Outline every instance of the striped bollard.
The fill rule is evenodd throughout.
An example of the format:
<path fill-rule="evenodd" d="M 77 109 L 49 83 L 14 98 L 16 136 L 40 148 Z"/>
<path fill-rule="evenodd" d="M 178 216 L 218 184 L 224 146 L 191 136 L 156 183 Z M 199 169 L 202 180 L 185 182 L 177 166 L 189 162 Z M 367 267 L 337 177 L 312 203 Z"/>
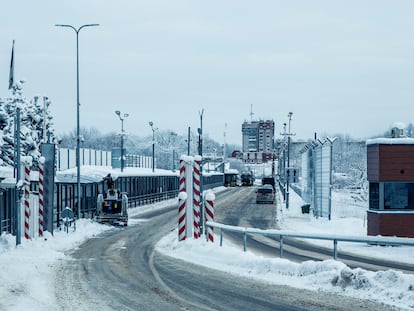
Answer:
<path fill-rule="evenodd" d="M 200 233 L 200 164 L 201 160 L 200 157 L 196 157 L 193 163 L 193 213 L 194 219 L 193 218 L 194 231 L 194 238 L 199 238 L 201 234 Z"/>
<path fill-rule="evenodd" d="M 180 169 L 179 186 L 179 192 L 184 192 L 186 191 L 185 182 L 185 161 L 181 158 L 179 162 L 180 164 Z"/>
<path fill-rule="evenodd" d="M 43 183 L 44 165 L 45 159 L 46 158 L 42 157 L 39 160 L 39 205 L 38 216 L 39 226 L 38 233 L 41 238 L 43 235 L 43 212 L 44 208 L 43 193 L 44 195 L 43 187 Z"/>
<path fill-rule="evenodd" d="M 179 193 L 178 198 L 178 241 L 182 241 L 186 239 L 186 231 L 185 233 L 186 224 L 185 226 L 186 220 L 186 206 L 187 196 L 186 192 L 183 191 Z"/>
<path fill-rule="evenodd" d="M 24 213 L 25 217 L 24 224 L 24 235 L 26 239 L 30 239 L 29 223 L 30 219 L 30 204 L 29 200 L 30 186 L 30 170 L 29 166 L 30 164 L 26 162 L 24 168 L 24 201 L 25 209 Z"/>
<path fill-rule="evenodd" d="M 214 221 L 214 206 L 215 196 L 213 192 L 209 191 L 206 195 L 206 201 L 205 199 L 206 205 L 205 203 L 206 220 L 212 222 Z M 214 243 L 214 228 L 210 226 L 207 226 L 207 241 L 209 240 Z"/>

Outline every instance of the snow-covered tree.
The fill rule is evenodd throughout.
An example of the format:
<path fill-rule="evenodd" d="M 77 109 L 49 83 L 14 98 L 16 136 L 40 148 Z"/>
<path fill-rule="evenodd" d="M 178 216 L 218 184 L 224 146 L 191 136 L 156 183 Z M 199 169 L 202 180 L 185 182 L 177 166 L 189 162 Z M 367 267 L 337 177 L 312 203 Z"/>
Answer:
<path fill-rule="evenodd" d="M 30 101 L 25 98 L 23 94 L 23 80 L 13 84 L 10 97 L 0 99 L 0 131 L 2 131 L 0 137 L 1 150 L 0 155 L 0 165 L 5 166 L 10 166 L 14 165 L 15 138 L 16 108 L 20 108 L 20 148 L 21 156 L 32 156 L 34 161 L 34 166 L 37 166 L 38 160 L 41 154 L 39 149 L 43 134 L 44 110 L 43 106 L 39 103 L 37 97 Z M 53 119 L 51 115 L 47 113 L 47 124 L 46 128 L 49 134 L 49 141 L 54 142 L 55 138 L 54 131 L 51 120 Z"/>

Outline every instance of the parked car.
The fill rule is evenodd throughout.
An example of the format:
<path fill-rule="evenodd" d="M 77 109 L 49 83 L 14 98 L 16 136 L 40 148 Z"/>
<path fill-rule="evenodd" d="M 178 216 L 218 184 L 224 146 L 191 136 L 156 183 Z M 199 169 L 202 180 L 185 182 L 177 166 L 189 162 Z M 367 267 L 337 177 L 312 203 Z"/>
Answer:
<path fill-rule="evenodd" d="M 256 196 L 256 203 L 269 203 L 274 204 L 275 200 L 275 192 L 272 186 L 270 185 L 265 185 L 258 188 L 257 187 Z"/>

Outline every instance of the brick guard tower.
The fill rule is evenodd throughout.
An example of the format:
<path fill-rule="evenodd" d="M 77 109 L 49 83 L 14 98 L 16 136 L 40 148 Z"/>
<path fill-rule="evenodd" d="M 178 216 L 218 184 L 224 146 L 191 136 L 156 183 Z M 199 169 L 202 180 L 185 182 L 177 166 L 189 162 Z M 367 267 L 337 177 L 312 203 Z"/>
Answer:
<path fill-rule="evenodd" d="M 369 194 L 368 227 L 368 235 L 374 235 L 408 237 L 414 238 L 414 138 L 408 138 L 404 137 L 402 128 L 397 126 L 392 128 L 392 138 L 382 138 L 372 139 L 367 141 L 367 175 L 369 183 Z"/>

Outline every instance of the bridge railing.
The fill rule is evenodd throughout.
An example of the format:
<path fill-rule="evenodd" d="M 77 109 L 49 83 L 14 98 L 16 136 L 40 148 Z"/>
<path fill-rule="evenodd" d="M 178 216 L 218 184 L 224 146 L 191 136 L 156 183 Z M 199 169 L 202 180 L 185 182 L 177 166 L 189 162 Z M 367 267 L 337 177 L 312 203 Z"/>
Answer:
<path fill-rule="evenodd" d="M 215 228 L 220 229 L 220 246 L 222 246 L 223 240 L 223 234 L 225 231 L 239 233 L 243 236 L 243 248 L 245 252 L 247 249 L 247 235 L 258 235 L 279 238 L 280 247 L 279 247 L 281 259 L 283 256 L 283 238 L 290 238 L 312 239 L 323 240 L 329 240 L 333 242 L 333 259 L 337 259 L 338 252 L 337 247 L 339 241 L 344 242 L 350 242 L 377 245 L 404 246 L 414 246 L 414 238 L 395 237 L 373 236 L 350 236 L 334 235 L 320 234 L 302 233 L 280 230 L 273 229 L 261 230 L 263 229 L 250 228 L 227 225 L 215 222 L 207 222 L 206 225 Z"/>
<path fill-rule="evenodd" d="M 136 196 L 128 197 L 128 203 L 129 207 L 136 207 L 142 205 L 150 204 L 161 201 L 177 197 L 178 193 L 178 190 L 172 190 L 174 191 L 169 191 L 158 193 L 142 195 Z"/>

